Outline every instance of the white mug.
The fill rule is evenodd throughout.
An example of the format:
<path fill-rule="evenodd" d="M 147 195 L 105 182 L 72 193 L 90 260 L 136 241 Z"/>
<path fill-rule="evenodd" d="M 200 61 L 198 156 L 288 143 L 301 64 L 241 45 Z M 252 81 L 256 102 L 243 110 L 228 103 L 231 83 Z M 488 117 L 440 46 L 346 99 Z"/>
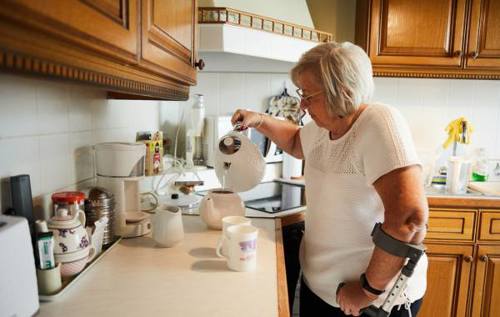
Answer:
<path fill-rule="evenodd" d="M 258 230 L 256 227 L 249 225 L 232 225 L 227 230 L 228 255 L 226 256 L 229 269 L 243 272 L 255 270 L 256 266 L 257 248 L 257 240 Z M 221 247 L 217 249 L 217 255 L 222 256 L 220 253 Z"/>
<path fill-rule="evenodd" d="M 228 255 L 227 250 L 228 245 L 227 244 L 227 230 L 230 226 L 237 225 L 251 225 L 251 220 L 242 216 L 227 216 L 223 218 L 222 219 L 222 233 L 217 245 L 217 249 L 220 249 L 220 256 L 226 256 Z"/>
<path fill-rule="evenodd" d="M 184 237 L 184 232 L 182 220 L 182 215 L 179 207 L 162 204 L 155 209 L 155 214 L 153 217 L 153 238 L 159 246 L 164 247 L 171 247 L 182 240 Z"/>

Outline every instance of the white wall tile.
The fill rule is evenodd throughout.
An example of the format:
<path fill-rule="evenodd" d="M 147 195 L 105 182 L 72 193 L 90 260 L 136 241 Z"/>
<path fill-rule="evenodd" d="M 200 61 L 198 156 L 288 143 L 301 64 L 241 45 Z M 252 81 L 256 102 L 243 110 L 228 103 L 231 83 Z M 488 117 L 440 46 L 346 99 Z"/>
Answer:
<path fill-rule="evenodd" d="M 40 81 L 36 88 L 36 100 L 38 112 L 38 124 L 39 128 L 38 131 L 41 134 L 48 134 L 65 132 L 69 130 L 69 90 L 71 86 L 55 82 L 45 81 Z"/>
<path fill-rule="evenodd" d="M 36 97 L 36 86 L 38 81 L 10 75 L 0 75 L 0 138 L 7 137 L 29 135 L 35 135 L 38 131 Z"/>
<path fill-rule="evenodd" d="M 22 137 L 6 139 L 0 139 L 0 179 L 5 179 L 18 174 L 26 174 L 30 175 L 30 179 L 32 191 L 32 195 L 38 195 L 41 191 L 41 179 L 40 156 L 39 136 L 33 136 L 31 137 Z M 4 193 L 4 189 L 2 189 L 2 193 Z"/>
<path fill-rule="evenodd" d="M 69 135 L 69 149 L 71 154 L 70 157 L 70 184 L 75 184 L 79 182 L 94 177 L 94 171 L 93 152 L 92 148 L 93 144 L 92 139 L 92 134 L 89 130 L 88 132 L 83 132 L 73 133 Z"/>
<path fill-rule="evenodd" d="M 69 131 L 73 132 L 82 131 L 90 131 L 92 128 L 92 109 L 90 105 L 92 104 L 93 100 L 102 100 L 106 97 L 105 93 L 97 90 L 90 90 L 86 87 L 75 86 L 70 88 L 69 113 Z"/>
<path fill-rule="evenodd" d="M 193 95 L 199 93 L 204 95 L 204 101 L 206 109 L 206 115 L 217 115 L 219 112 L 219 105 L 221 101 L 219 91 L 219 81 L 220 73 L 209 73 L 199 72 L 198 75 L 198 82 L 196 86 L 193 86 L 190 92 L 191 98 L 182 105 L 186 107 L 191 107 L 194 101 Z"/>
<path fill-rule="evenodd" d="M 268 107 L 269 100 L 272 96 L 271 91 L 271 76 L 268 74 L 251 73 L 253 74 L 245 74 L 244 97 L 244 102 L 245 108 L 250 109 L 255 111 L 264 112 Z"/>
<path fill-rule="evenodd" d="M 48 193 L 64 187 L 71 183 L 70 168 L 73 158 L 70 152 L 69 141 L 69 134 L 63 133 L 65 134 L 57 134 L 40 136 L 40 152 L 41 174 L 41 186 L 43 192 Z"/>
<path fill-rule="evenodd" d="M 290 78 L 289 74 L 271 74 L 271 95 L 273 96 L 281 94 L 283 92 L 284 88 L 286 88 L 289 94 L 292 95 L 296 96 L 296 92 L 295 92 L 297 88 L 293 83 Z"/>
<path fill-rule="evenodd" d="M 374 80 L 375 84 L 375 88 L 374 95 L 372 99 L 374 102 L 378 102 L 389 105 L 396 106 L 396 99 L 397 95 L 398 81 L 392 78 L 375 78 Z"/>
<path fill-rule="evenodd" d="M 244 97 L 244 93 L 245 75 L 242 73 L 221 73 L 219 79 L 219 98 L 220 102 L 219 104 L 218 115 L 223 115 L 232 114 L 236 109 L 241 108 L 245 108 Z"/>

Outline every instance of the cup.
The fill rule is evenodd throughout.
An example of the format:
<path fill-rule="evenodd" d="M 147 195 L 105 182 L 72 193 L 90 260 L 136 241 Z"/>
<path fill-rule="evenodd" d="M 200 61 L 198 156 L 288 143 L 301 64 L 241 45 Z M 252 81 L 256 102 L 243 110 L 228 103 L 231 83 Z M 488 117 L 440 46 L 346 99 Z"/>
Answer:
<path fill-rule="evenodd" d="M 61 270 L 61 263 L 57 263 L 56 267 L 49 269 L 37 269 L 37 278 L 38 290 L 40 294 L 45 295 L 49 295 L 53 294 L 57 292 L 61 289 L 62 285 Z"/>
<path fill-rule="evenodd" d="M 184 233 L 182 219 L 182 215 L 179 207 L 162 204 L 155 209 L 155 213 L 153 217 L 153 238 L 160 247 L 171 247 L 181 241 L 184 237 Z"/>
<path fill-rule="evenodd" d="M 251 225 L 232 225 L 227 230 L 227 257 L 226 255 L 228 268 L 234 271 L 246 272 L 249 271 L 254 271 L 256 267 L 257 247 L 257 241 L 258 229 Z M 222 257 L 221 251 L 222 247 L 218 247 L 217 250 L 217 255 Z"/>
<path fill-rule="evenodd" d="M 460 157 L 452 156 L 448 159 L 448 164 L 446 184 L 446 189 L 448 193 L 455 194 L 461 194 L 466 193 L 467 187 L 469 180 L 469 176 L 471 173 L 471 162 Z"/>
<path fill-rule="evenodd" d="M 222 219 L 222 233 L 217 245 L 217 249 L 220 249 L 220 252 L 221 256 L 227 256 L 227 230 L 230 226 L 237 225 L 251 225 L 251 220 L 242 216 L 227 216 L 223 218 Z"/>

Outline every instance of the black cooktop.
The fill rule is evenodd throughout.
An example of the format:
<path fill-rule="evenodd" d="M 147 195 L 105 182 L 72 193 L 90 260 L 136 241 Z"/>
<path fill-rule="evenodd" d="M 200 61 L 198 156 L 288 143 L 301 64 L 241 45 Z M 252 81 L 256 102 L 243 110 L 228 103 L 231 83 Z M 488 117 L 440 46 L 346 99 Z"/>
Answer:
<path fill-rule="evenodd" d="M 298 208 L 305 207 L 304 186 L 276 181 L 260 183 L 254 188 L 246 192 L 239 193 L 246 207 L 252 209 L 268 213 L 276 213 Z M 202 196 L 206 195 L 207 191 L 196 192 Z"/>
<path fill-rule="evenodd" d="M 273 182 L 277 187 L 270 193 L 271 195 L 265 197 L 247 200 L 243 201 L 246 207 L 252 209 L 268 213 L 276 213 L 298 208 L 305 206 L 304 195 L 304 186 L 278 182 Z M 257 186 L 258 187 L 267 183 L 265 183 Z"/>

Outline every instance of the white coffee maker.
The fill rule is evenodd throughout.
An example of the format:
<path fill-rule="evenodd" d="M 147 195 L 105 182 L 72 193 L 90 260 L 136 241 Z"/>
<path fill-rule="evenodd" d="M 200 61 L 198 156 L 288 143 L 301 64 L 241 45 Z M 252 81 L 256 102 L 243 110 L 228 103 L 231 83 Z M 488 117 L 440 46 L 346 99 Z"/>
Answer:
<path fill-rule="evenodd" d="M 144 235 L 151 231 L 151 220 L 149 215 L 141 211 L 140 200 L 139 181 L 145 176 L 145 162 L 146 146 L 142 143 L 128 143 L 110 142 L 95 144 L 97 184 L 109 190 L 114 194 L 116 206 L 115 207 L 115 214 L 114 229 L 116 234 L 126 238 L 136 237 Z"/>

